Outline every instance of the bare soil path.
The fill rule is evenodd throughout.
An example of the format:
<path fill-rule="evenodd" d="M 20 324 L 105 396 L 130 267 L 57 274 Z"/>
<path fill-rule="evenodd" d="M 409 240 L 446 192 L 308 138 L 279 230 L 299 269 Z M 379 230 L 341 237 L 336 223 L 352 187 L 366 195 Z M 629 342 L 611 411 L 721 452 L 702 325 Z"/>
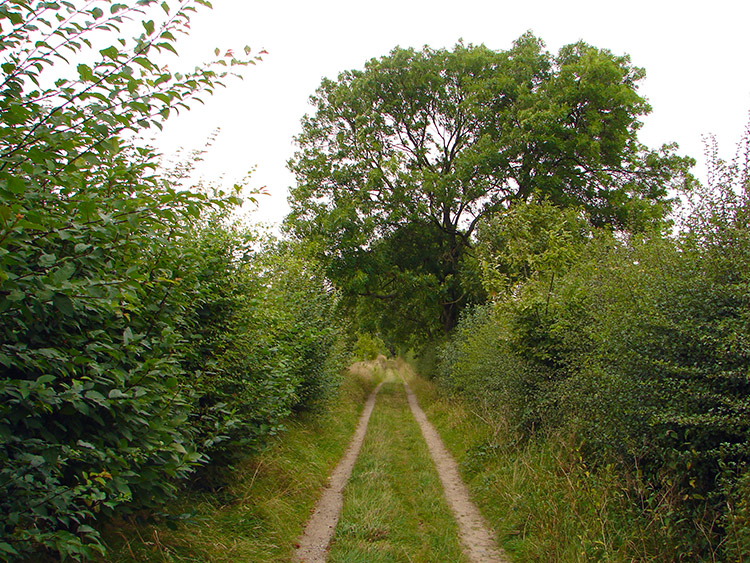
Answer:
<path fill-rule="evenodd" d="M 459 474 L 457 463 L 445 447 L 439 435 L 419 405 L 415 396 L 403 375 L 411 376 L 410 369 L 404 362 L 389 362 L 388 372 L 395 371 L 401 376 L 410 408 L 420 428 L 434 462 L 449 505 L 458 524 L 461 543 L 468 558 L 474 563 L 510 563 L 509 559 L 496 545 L 489 527 L 479 511 L 470 499 L 468 491 Z M 367 427 L 381 383 L 371 394 L 366 403 L 353 438 L 341 461 L 333 473 L 305 529 L 294 558 L 295 563 L 325 563 L 328 553 L 328 546 L 333 536 L 343 504 L 343 491 L 349 478 L 365 437 Z"/>
<path fill-rule="evenodd" d="M 295 553 L 294 561 L 301 563 L 325 563 L 327 556 L 327 549 L 335 530 L 343 503 L 343 490 L 351 475 L 353 467 L 363 443 L 369 421 L 381 383 L 373 391 L 366 402 L 353 437 L 341 460 L 330 477 L 326 486 L 306 526 Z"/>
<path fill-rule="evenodd" d="M 459 526 L 460 539 L 466 554 L 473 563 L 510 563 L 505 555 L 498 549 L 488 526 L 475 504 L 470 500 L 468 489 L 459 475 L 457 463 L 445 447 L 439 435 L 419 405 L 415 395 L 404 380 L 404 385 L 411 410 L 420 427 L 438 472 L 449 505 Z"/>

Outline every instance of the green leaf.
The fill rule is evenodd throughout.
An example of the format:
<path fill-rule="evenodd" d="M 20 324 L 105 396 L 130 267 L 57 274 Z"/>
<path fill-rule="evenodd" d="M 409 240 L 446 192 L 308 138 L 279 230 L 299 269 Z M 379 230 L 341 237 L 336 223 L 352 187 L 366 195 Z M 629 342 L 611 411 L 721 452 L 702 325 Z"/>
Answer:
<path fill-rule="evenodd" d="M 53 275 L 52 278 L 55 284 L 59 285 L 68 280 L 69 280 L 75 271 L 76 267 L 72 262 L 67 262 L 61 267 L 56 270 Z"/>
<path fill-rule="evenodd" d="M 144 57 L 134 57 L 133 61 L 148 70 L 152 70 L 154 67 L 154 65 L 148 58 Z"/>
<path fill-rule="evenodd" d="M 57 261 L 57 257 L 53 254 L 42 254 L 39 258 L 39 265 L 44 268 L 48 268 L 54 265 Z"/>
<path fill-rule="evenodd" d="M 168 50 L 176 55 L 178 55 L 178 53 L 174 46 L 171 43 L 167 42 L 161 42 L 154 45 L 160 48 L 163 48 Z"/>
<path fill-rule="evenodd" d="M 7 300 L 11 302 L 19 302 L 23 300 L 24 300 L 25 296 L 24 292 L 20 290 L 14 289 L 6 297 Z"/>
<path fill-rule="evenodd" d="M 79 64 L 77 67 L 78 72 L 81 79 L 86 82 L 88 81 L 92 81 L 94 77 L 92 68 L 85 64 Z"/>
<path fill-rule="evenodd" d="M 100 50 L 100 53 L 104 56 L 111 59 L 116 60 L 120 54 L 120 51 L 115 46 L 111 46 L 104 49 Z"/>
<path fill-rule="evenodd" d="M 75 315 L 75 308 L 73 303 L 71 299 L 67 295 L 56 293 L 53 297 L 53 302 L 56 308 L 65 315 L 71 317 Z"/>
<path fill-rule="evenodd" d="M 19 554 L 17 550 L 11 545 L 5 542 L 0 542 L 0 553 L 3 553 L 11 555 L 18 556 Z"/>
<path fill-rule="evenodd" d="M 7 184 L 8 190 L 12 193 L 17 194 L 21 194 L 25 192 L 26 188 L 26 184 L 24 179 L 12 176 L 7 178 Z"/>

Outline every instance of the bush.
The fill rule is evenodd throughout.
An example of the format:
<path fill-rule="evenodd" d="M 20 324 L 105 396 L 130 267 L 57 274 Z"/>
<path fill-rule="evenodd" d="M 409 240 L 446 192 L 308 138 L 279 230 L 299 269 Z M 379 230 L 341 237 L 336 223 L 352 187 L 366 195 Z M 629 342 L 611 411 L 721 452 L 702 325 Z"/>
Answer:
<path fill-rule="evenodd" d="M 509 345 L 510 328 L 503 322 L 505 317 L 500 312 L 500 305 L 490 304 L 476 307 L 463 315 L 456 329 L 446 344 L 440 348 L 439 365 L 437 380 L 442 386 L 452 391 L 467 394 L 498 412 L 498 416 L 506 417 L 521 426 L 527 418 L 524 410 L 528 402 L 519 400 L 528 394 L 521 389 L 528 378 L 524 377 L 525 366 Z"/>
<path fill-rule="evenodd" d="M 97 545 L 86 519 L 138 498 L 142 503 L 162 496 L 199 459 L 184 428 L 186 402 L 178 386 L 181 370 L 175 354 L 181 338 L 165 311 L 177 282 L 171 272 L 161 268 L 158 259 L 162 245 L 169 245 L 176 229 L 161 224 L 188 217 L 187 207 L 207 205 L 196 197 L 158 188 L 143 178 L 144 167 L 127 152 L 121 151 L 103 172 L 90 171 L 86 179 L 94 182 L 118 167 L 126 177 L 109 178 L 117 187 L 110 196 L 81 191 L 57 193 L 31 179 L 22 193 L 1 193 L 15 217 L 5 223 L 2 244 L 2 280 L 0 284 L 0 362 L 6 367 L 0 385 L 0 475 L 5 493 L 0 503 L 4 522 L 3 537 L 17 550 L 39 543 L 62 553 L 88 555 Z M 75 543 L 79 536 L 90 548 Z"/>
<path fill-rule="evenodd" d="M 235 195 L 195 193 L 179 189 L 159 175 L 156 153 L 137 144 L 138 132 L 161 123 L 174 109 L 185 108 L 201 92 L 211 92 L 234 67 L 252 62 L 231 56 L 183 75 L 169 73 L 159 54 L 174 50 L 174 37 L 189 29 L 189 16 L 203 0 L 182 2 L 177 10 L 168 2 L 29 2 L 20 0 L 0 6 L 1 41 L 0 124 L 0 359 L 4 369 L 0 384 L 0 557 L 37 556 L 40 549 L 64 558 L 83 559 L 103 551 L 92 523 L 96 517 L 160 503 L 198 463 L 234 456 L 246 443 L 258 448 L 291 409 L 309 406 L 335 384 L 337 329 L 324 325 L 337 301 L 312 266 L 296 261 L 251 269 L 246 241 L 238 231 L 205 224 L 240 201 Z M 91 46 L 134 18 L 146 31 L 138 38 Z M 68 57 L 84 60 L 73 79 L 48 76 L 52 64 Z"/>
<path fill-rule="evenodd" d="M 484 230 L 483 255 L 486 288 L 496 294 L 495 302 L 464 317 L 441 355 L 442 380 L 455 389 L 498 405 L 498 416 L 508 416 L 526 436 L 539 429 L 572 428 L 583 442 L 581 451 L 592 465 L 617 462 L 624 472 L 638 472 L 650 489 L 641 499 L 672 529 L 669 536 L 681 540 L 670 548 L 677 556 L 692 558 L 719 551 L 731 558 L 745 538 L 743 508 L 750 439 L 750 384 L 746 373 L 750 360 L 750 231 L 747 190 L 748 150 L 743 151 L 743 160 L 728 164 L 715 160 L 710 189 L 699 190 L 676 238 L 654 232 L 637 235 L 599 231 L 582 237 L 565 235 L 572 224 L 560 210 L 516 210 Z M 519 239 L 497 241 L 512 232 Z M 527 245 L 522 237 L 535 239 Z M 545 240 L 561 241 L 555 246 Z"/>
<path fill-rule="evenodd" d="M 386 346 L 382 339 L 377 335 L 373 336 L 370 332 L 357 332 L 357 340 L 354 346 L 354 357 L 358 360 L 374 360 L 380 355 L 388 355 L 388 351 Z"/>
<path fill-rule="evenodd" d="M 319 268 L 299 255 L 291 248 L 272 243 L 252 251 L 240 241 L 252 238 L 235 229 L 221 229 L 214 221 L 202 231 L 193 243 L 201 266 L 193 275 L 210 281 L 208 287 L 202 282 L 196 286 L 209 289 L 194 299 L 185 330 L 190 339 L 183 356 L 186 386 L 193 402 L 190 421 L 200 451 L 210 458 L 210 467 L 201 472 L 210 486 L 221 485 L 222 468 L 243 456 L 263 448 L 268 438 L 283 429 L 283 421 L 292 411 L 312 408 L 326 400 L 337 387 L 347 351 L 343 347 L 342 326 L 336 322 L 337 294 L 328 288 Z"/>

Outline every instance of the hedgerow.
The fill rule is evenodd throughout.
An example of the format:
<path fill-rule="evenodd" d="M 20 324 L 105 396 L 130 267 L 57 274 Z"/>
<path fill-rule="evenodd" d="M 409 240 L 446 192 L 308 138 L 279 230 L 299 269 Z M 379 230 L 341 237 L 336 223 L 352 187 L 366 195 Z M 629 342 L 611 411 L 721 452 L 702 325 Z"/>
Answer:
<path fill-rule="evenodd" d="M 739 158 L 728 164 L 714 157 L 709 186 L 696 188 L 676 236 L 652 232 L 638 234 L 581 229 L 570 219 L 572 211 L 556 210 L 543 202 L 515 210 L 489 224 L 476 252 L 483 256 L 486 289 L 496 295 L 493 302 L 466 315 L 441 354 L 440 378 L 450 387 L 496 404 L 496 416 L 507 417 L 522 438 L 542 439 L 546 431 L 572 429 L 581 441 L 581 451 L 590 467 L 615 463 L 624 474 L 638 475 L 649 488 L 636 495 L 645 508 L 659 514 L 662 529 L 653 532 L 668 538 L 663 556 L 695 560 L 716 557 L 734 560 L 747 551 L 747 466 L 750 461 L 750 378 L 750 315 L 750 245 L 748 217 L 748 157 L 746 137 Z"/>
<path fill-rule="evenodd" d="M 188 31 L 191 12 L 203 2 L 59 2 L 17 0 L 0 5 L 0 363 L 0 559 L 53 557 L 82 560 L 104 551 L 94 524 L 100 518 L 162 503 L 197 466 L 228 464 L 241 453 L 260 448 L 293 409 L 309 407 L 336 383 L 338 331 L 330 317 L 337 300 L 313 265 L 287 252 L 254 248 L 253 233 L 229 226 L 223 219 L 239 201 L 238 195 L 185 190 L 159 169 L 159 156 L 137 139 L 140 131 L 160 125 L 174 110 L 187 108 L 196 95 L 211 93 L 234 68 L 254 61 L 252 57 L 237 59 L 231 54 L 184 75 L 169 72 L 162 56 L 174 51 L 175 36 Z M 134 23 L 144 30 L 140 37 L 120 40 L 120 28 L 131 31 Z"/>

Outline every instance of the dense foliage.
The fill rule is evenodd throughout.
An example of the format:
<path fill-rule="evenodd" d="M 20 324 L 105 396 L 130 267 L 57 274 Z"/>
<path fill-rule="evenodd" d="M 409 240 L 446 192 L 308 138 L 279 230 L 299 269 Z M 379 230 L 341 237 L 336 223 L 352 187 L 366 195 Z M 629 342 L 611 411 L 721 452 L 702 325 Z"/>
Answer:
<path fill-rule="evenodd" d="M 169 73 L 160 55 L 175 51 L 175 36 L 188 31 L 191 12 L 205 1 L 163 2 L 36 2 L 17 0 L 0 5 L 0 365 L 0 559 L 45 551 L 79 559 L 103 550 L 92 522 L 99 516 L 157 503 L 199 464 L 222 464 L 261 446 L 293 409 L 309 407 L 334 385 L 338 362 L 338 330 L 330 317 L 337 299 L 316 268 L 289 249 L 253 249 L 251 237 L 241 229 L 222 226 L 229 210 L 239 202 L 238 195 L 180 190 L 159 172 L 157 154 L 137 143 L 137 132 L 161 124 L 173 109 L 184 108 L 202 92 L 210 93 L 233 68 L 253 61 L 227 56 L 185 75 Z M 131 40 L 119 38 L 119 31 L 140 23 L 144 33 Z M 75 78 L 60 78 L 72 70 Z"/>
<path fill-rule="evenodd" d="M 558 210 L 543 202 L 491 219 L 481 232 L 485 284 L 496 296 L 493 302 L 466 315 L 442 352 L 439 378 L 448 386 L 484 400 L 518 429 L 520 438 L 542 439 L 546 431 L 563 428 L 575 431 L 581 442 L 580 451 L 592 466 L 616 463 L 624 475 L 637 475 L 649 489 L 632 493 L 646 509 L 660 514 L 661 560 L 736 560 L 749 549 L 747 527 L 750 385 L 748 378 L 750 359 L 750 293 L 750 237 L 748 186 L 748 137 L 744 138 L 738 160 L 726 164 L 713 154 L 709 184 L 691 194 L 676 237 L 654 231 L 633 237 L 585 227 L 581 212 Z"/>
<path fill-rule="evenodd" d="M 218 228 L 214 216 L 209 224 L 193 231 L 193 237 L 185 242 L 177 271 L 180 277 L 179 300 L 183 311 L 181 317 L 170 315 L 171 322 L 180 329 L 183 339 L 177 353 L 185 379 L 183 391 L 190 399 L 189 423 L 196 446 L 210 461 L 210 466 L 199 469 L 199 476 L 207 478 L 207 486 L 221 486 L 222 467 L 264 446 L 268 438 L 283 428 L 283 420 L 296 410 L 314 408 L 331 394 L 338 384 L 338 374 L 345 361 L 343 326 L 336 318 L 338 298 L 325 281 L 317 265 L 299 255 L 297 250 L 270 240 L 262 244 L 253 233 L 239 228 Z"/>
<path fill-rule="evenodd" d="M 298 153 L 289 165 L 297 176 L 286 226 L 319 258 L 356 313 L 360 326 L 397 345 L 420 345 L 422 366 L 436 374 L 444 385 L 482 403 L 516 430 L 520 446 L 556 431 L 575 435 L 577 456 L 589 467 L 617 468 L 629 496 L 660 523 L 650 543 L 663 560 L 734 559 L 748 550 L 748 476 L 750 425 L 748 281 L 748 137 L 733 163 L 722 162 L 711 147 L 709 184 L 699 187 L 687 171 L 693 160 L 675 156 L 673 145 L 650 151 L 636 140 L 641 118 L 651 110 L 636 89 L 644 74 L 626 58 L 578 42 L 550 55 L 538 39 L 527 33 L 506 52 L 459 44 L 453 51 L 400 49 L 323 83 L 312 99 L 316 113 L 304 118 Z M 671 215 L 674 192 L 683 199 L 682 216 Z"/>
<path fill-rule="evenodd" d="M 85 559 L 103 551 L 95 526 L 99 517 L 160 504 L 189 475 L 205 486 L 219 485 L 223 467 L 264 446 L 294 411 L 313 408 L 330 394 L 347 353 L 340 315 L 342 294 L 361 324 L 355 352 L 366 359 L 393 347 L 451 334 L 446 344 L 434 347 L 439 381 L 476 399 L 516 428 L 519 445 L 561 428 L 576 435 L 579 454 L 592 469 L 606 464 L 647 487 L 634 493 L 644 509 L 660 515 L 662 560 L 735 559 L 750 551 L 750 382 L 750 304 L 749 143 L 747 135 L 735 162 L 723 163 L 713 151 L 709 183 L 686 195 L 688 205 L 674 235 L 666 235 L 667 190 L 685 183 L 689 160 L 677 157 L 672 146 L 653 152 L 636 141 L 640 120 L 650 110 L 636 88 L 644 73 L 625 58 L 578 42 L 552 55 L 529 33 L 504 52 L 460 44 L 452 51 L 399 49 L 333 81 L 325 80 L 314 98 L 316 114 L 305 119 L 292 169 L 298 177 L 287 227 L 302 244 L 263 240 L 254 231 L 228 220 L 240 193 L 184 189 L 159 167 L 158 155 L 138 141 L 138 134 L 218 86 L 235 68 L 254 61 L 231 54 L 184 75 L 169 72 L 162 58 L 175 51 L 175 36 L 188 31 L 191 13 L 206 1 L 57 2 L 16 0 L 0 5 L 0 556 Z M 118 37 L 139 23 L 144 32 L 130 40 Z"/>
<path fill-rule="evenodd" d="M 364 70 L 343 72 L 336 80 L 325 80 L 312 98 L 316 113 L 305 118 L 298 142 L 300 149 L 290 165 L 298 180 L 289 197 L 292 211 L 286 223 L 292 233 L 310 243 L 326 265 L 329 276 L 351 298 L 384 312 L 382 329 L 400 340 L 431 338 L 452 329 L 463 306 L 484 300 L 471 250 L 476 228 L 484 217 L 541 196 L 560 206 L 584 207 L 592 223 L 640 230 L 669 211 L 667 190 L 682 183 L 688 161 L 675 156 L 673 146 L 651 151 L 636 140 L 641 118 L 651 110 L 636 88 L 644 73 L 627 58 L 580 42 L 563 47 L 556 56 L 546 51 L 540 39 L 526 33 L 507 51 L 496 52 L 485 47 L 459 44 L 453 51 L 396 49 L 388 56 L 368 61 Z"/>

